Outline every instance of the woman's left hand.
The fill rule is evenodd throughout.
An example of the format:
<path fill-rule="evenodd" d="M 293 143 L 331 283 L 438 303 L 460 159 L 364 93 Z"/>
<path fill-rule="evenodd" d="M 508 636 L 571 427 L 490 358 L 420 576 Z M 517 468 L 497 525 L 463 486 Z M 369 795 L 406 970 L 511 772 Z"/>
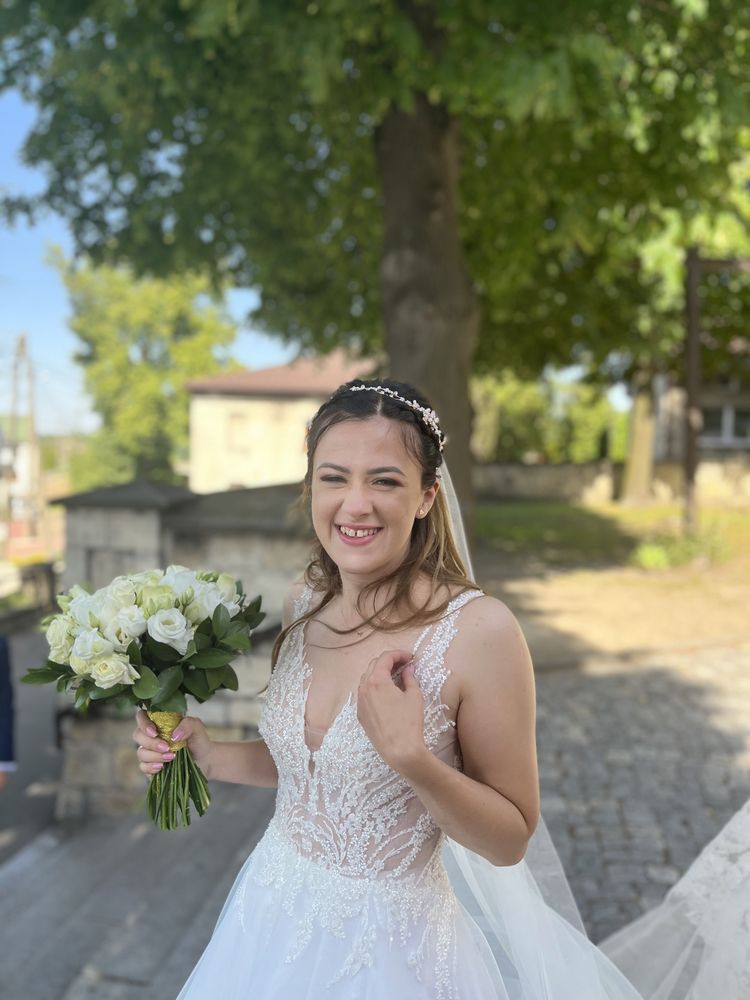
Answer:
<path fill-rule="evenodd" d="M 424 732 L 424 708 L 423 697 L 415 677 L 411 651 L 392 650 L 383 653 L 372 660 L 360 679 L 358 692 L 357 711 L 358 718 L 371 742 L 385 762 L 398 772 L 425 749 Z M 402 666 L 403 691 L 393 680 L 392 673 Z"/>

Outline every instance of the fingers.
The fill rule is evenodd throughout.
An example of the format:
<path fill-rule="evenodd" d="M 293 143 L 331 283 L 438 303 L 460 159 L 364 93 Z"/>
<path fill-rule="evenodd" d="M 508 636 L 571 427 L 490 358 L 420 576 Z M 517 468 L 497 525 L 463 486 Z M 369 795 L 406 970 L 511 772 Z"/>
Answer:
<path fill-rule="evenodd" d="M 139 768 L 143 773 L 152 774 L 162 769 L 164 763 L 174 759 L 175 753 L 170 751 L 168 743 L 158 735 L 156 728 L 149 719 L 145 711 L 139 710 L 136 715 L 138 725 L 132 734 L 132 739 L 139 745 L 136 754 L 139 761 Z M 152 731 L 154 736 L 150 735 Z"/>

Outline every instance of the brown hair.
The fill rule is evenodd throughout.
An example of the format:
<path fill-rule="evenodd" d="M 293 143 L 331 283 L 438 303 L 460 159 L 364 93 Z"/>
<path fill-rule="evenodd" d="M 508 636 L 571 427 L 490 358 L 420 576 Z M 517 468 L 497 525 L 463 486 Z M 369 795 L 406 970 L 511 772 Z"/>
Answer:
<path fill-rule="evenodd" d="M 423 606 L 417 607 L 412 598 L 412 586 L 421 573 L 430 573 L 434 590 L 438 583 L 458 586 L 463 591 L 477 588 L 468 576 L 457 549 L 450 527 L 448 505 L 442 490 L 438 490 L 433 506 L 425 517 L 416 519 L 412 529 L 409 551 L 404 561 L 390 574 L 365 586 L 358 596 L 357 606 L 361 613 L 360 600 L 394 582 L 396 587 L 389 600 L 364 623 L 386 632 L 438 620 L 453 598 L 449 597 L 430 611 L 430 597 Z M 350 420 L 363 421 L 379 415 L 398 422 L 406 449 L 422 470 L 422 489 L 426 490 L 436 482 L 442 458 L 438 436 L 423 420 L 419 413 L 401 401 L 375 391 L 350 391 L 357 386 L 378 386 L 387 388 L 429 410 L 430 404 L 412 385 L 389 379 L 370 380 L 356 379 L 339 387 L 319 409 L 307 428 L 307 469 L 299 504 L 309 512 L 311 499 L 313 460 L 320 437 L 335 424 Z M 316 538 L 304 576 L 305 582 L 322 595 L 321 601 L 281 632 L 274 645 L 272 653 L 272 670 L 276 664 L 281 647 L 288 633 L 329 603 L 342 590 L 338 567 Z M 394 621 L 387 621 L 388 612 L 404 607 L 408 610 L 406 616 Z M 341 630 L 326 625 L 339 635 L 353 634 L 355 628 Z"/>

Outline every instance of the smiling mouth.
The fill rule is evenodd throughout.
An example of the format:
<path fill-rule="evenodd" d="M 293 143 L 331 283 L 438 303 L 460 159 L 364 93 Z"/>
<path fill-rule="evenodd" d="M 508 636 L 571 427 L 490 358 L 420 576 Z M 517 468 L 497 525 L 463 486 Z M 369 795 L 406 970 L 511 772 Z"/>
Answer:
<path fill-rule="evenodd" d="M 370 527 L 354 529 L 347 526 L 337 525 L 336 528 L 338 532 L 347 538 L 362 538 L 374 536 L 383 528 L 377 527 Z"/>

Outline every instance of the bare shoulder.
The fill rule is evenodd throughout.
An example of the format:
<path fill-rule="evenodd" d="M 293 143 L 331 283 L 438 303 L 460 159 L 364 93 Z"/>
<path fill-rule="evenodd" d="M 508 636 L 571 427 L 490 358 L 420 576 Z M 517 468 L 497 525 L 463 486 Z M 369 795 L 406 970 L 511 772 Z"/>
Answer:
<path fill-rule="evenodd" d="M 522 680 L 533 672 L 529 650 L 519 622 L 509 607 L 502 601 L 489 595 L 482 595 L 471 600 L 460 609 L 457 632 L 451 646 L 452 665 L 460 676 L 462 697 L 476 689 L 487 689 L 487 685 Z"/>
<path fill-rule="evenodd" d="M 296 602 L 302 594 L 306 585 L 303 578 L 299 577 L 290 584 L 284 596 L 282 607 L 282 629 L 286 628 L 291 624 L 294 619 L 294 606 Z"/>

